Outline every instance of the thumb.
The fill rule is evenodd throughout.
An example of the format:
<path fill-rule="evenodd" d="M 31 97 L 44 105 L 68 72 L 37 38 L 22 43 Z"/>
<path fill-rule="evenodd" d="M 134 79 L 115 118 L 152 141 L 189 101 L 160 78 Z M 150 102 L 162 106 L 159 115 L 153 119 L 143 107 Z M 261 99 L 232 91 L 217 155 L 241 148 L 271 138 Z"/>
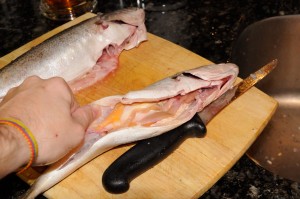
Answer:
<path fill-rule="evenodd" d="M 85 129 L 87 129 L 90 124 L 95 120 L 97 116 L 96 111 L 94 107 L 90 105 L 86 105 L 78 108 L 72 113 L 73 118 Z"/>

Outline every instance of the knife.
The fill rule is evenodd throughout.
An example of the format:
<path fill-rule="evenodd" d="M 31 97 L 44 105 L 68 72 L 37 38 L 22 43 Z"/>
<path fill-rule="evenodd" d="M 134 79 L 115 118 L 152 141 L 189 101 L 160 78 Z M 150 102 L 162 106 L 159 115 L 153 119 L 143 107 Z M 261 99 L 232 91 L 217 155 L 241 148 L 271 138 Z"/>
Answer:
<path fill-rule="evenodd" d="M 102 178 L 102 184 L 107 191 L 111 193 L 124 193 L 129 189 L 131 181 L 136 177 L 164 159 L 186 139 L 190 137 L 204 137 L 206 133 L 206 126 L 212 119 L 217 114 L 229 104 L 247 91 L 268 74 L 277 66 L 277 60 L 274 60 L 267 64 L 227 91 L 217 99 L 207 106 L 200 112 L 197 113 L 192 119 L 178 127 L 170 131 L 158 136 L 140 141 L 117 159 L 104 171 Z"/>

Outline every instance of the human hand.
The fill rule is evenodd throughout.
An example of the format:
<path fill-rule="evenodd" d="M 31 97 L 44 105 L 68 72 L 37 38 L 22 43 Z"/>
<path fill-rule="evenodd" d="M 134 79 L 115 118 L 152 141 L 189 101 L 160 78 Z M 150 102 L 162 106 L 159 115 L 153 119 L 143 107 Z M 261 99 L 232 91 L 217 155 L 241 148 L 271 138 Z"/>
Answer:
<path fill-rule="evenodd" d="M 82 142 L 87 128 L 91 122 L 95 119 L 96 113 L 91 106 L 87 105 L 87 106 L 80 107 L 76 101 L 67 83 L 61 78 L 56 77 L 47 80 L 43 80 L 35 76 L 27 79 L 18 87 L 12 88 L 3 99 L 0 104 L 0 118 L 14 118 L 23 122 L 31 131 L 38 143 L 39 153 L 37 158 L 34 163 L 36 165 L 44 165 L 52 163 L 63 157 L 65 155 L 71 150 Z M 20 153 L 16 157 L 23 159 L 21 164 L 25 164 L 29 161 L 30 155 L 30 151 L 25 139 L 19 133 L 15 133 L 17 139 L 19 143 Z M 11 127 L 9 131 L 15 131 Z"/>

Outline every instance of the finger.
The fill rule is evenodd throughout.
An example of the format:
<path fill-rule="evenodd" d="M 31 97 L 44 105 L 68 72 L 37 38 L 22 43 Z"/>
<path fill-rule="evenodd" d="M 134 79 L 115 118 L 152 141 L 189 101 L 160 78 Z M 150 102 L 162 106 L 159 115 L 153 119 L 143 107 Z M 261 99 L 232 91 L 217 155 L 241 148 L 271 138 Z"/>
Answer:
<path fill-rule="evenodd" d="M 74 94 L 72 92 L 68 84 L 63 78 L 59 77 L 53 77 L 49 79 L 48 79 L 46 87 L 51 90 L 54 86 L 56 88 L 55 92 L 57 93 L 66 100 L 71 103 L 71 108 L 72 106 L 72 104 L 75 100 Z"/>
<path fill-rule="evenodd" d="M 28 77 L 23 81 L 23 83 L 21 84 L 28 83 L 37 82 L 42 80 L 39 76 L 33 75 Z"/>
<path fill-rule="evenodd" d="M 70 110 L 72 114 L 78 109 L 80 108 L 80 106 L 74 98 L 72 98 L 71 101 L 70 106 Z"/>
<path fill-rule="evenodd" d="M 27 88 L 32 86 L 34 84 L 38 85 L 41 80 L 42 79 L 37 76 L 32 76 L 28 77 L 18 86 L 10 88 L 4 97 L 2 101 L 3 102 L 4 102 L 12 98 L 19 90 L 23 90 Z"/>
<path fill-rule="evenodd" d="M 34 76 L 30 76 L 25 79 L 22 83 L 23 84 L 20 84 L 19 88 L 22 89 L 32 88 L 32 86 L 37 86 L 43 81 L 40 77 L 33 75 Z"/>
<path fill-rule="evenodd" d="M 95 120 L 97 115 L 94 107 L 90 105 L 85 105 L 87 106 L 80 107 L 75 110 L 72 114 L 73 118 L 85 129 L 87 129 L 90 124 Z"/>
<path fill-rule="evenodd" d="M 12 87 L 14 88 L 9 89 L 5 96 L 4 96 L 2 101 L 0 102 L 4 103 L 13 97 L 15 92 L 17 89 L 17 87 Z"/>

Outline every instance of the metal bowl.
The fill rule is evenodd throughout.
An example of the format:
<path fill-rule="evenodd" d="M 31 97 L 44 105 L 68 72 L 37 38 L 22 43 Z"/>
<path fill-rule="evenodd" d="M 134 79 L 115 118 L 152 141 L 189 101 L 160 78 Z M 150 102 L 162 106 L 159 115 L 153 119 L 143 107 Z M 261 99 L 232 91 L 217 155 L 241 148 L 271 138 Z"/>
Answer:
<path fill-rule="evenodd" d="M 278 59 L 278 66 L 272 73 L 257 85 L 258 88 L 276 99 L 279 103 L 279 107 L 270 122 L 259 137 L 247 152 L 248 156 L 264 168 L 283 177 L 300 182 L 300 15 L 292 15 L 288 16 L 273 17 L 255 23 L 247 27 L 242 33 L 238 39 L 234 47 L 231 61 L 240 66 L 240 77 L 244 78 L 258 67 L 274 59 Z"/>

